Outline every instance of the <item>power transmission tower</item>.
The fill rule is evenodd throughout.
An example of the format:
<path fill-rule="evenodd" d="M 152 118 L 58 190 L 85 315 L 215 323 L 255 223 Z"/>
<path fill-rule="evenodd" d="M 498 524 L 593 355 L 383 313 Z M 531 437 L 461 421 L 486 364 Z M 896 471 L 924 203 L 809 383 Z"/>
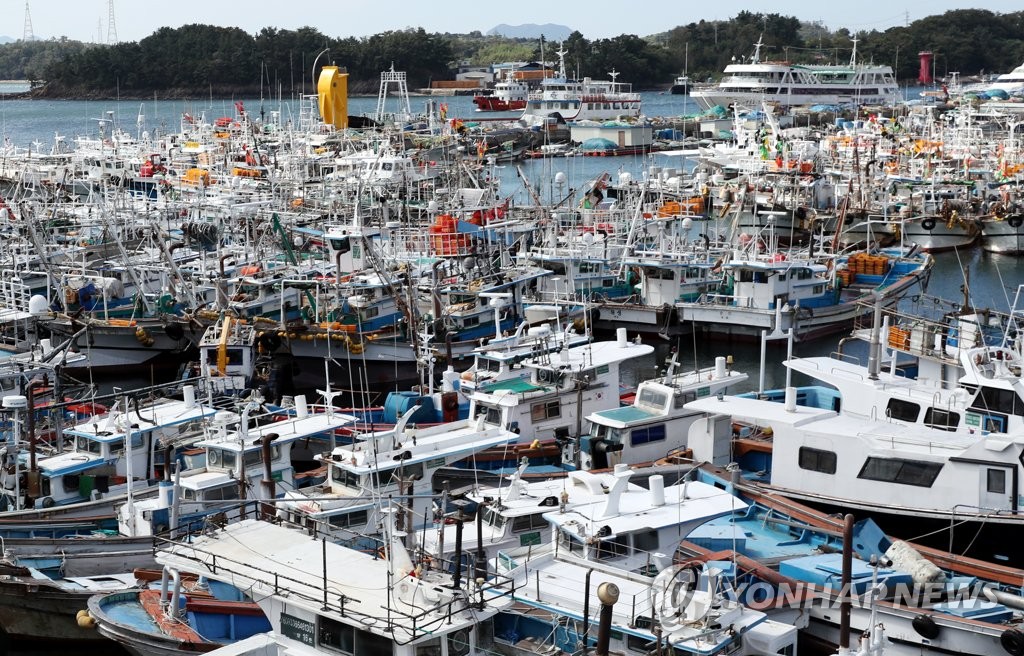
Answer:
<path fill-rule="evenodd" d="M 97 33 L 96 44 L 103 44 L 103 36 L 102 17 L 98 17 L 97 22 Z"/>
<path fill-rule="evenodd" d="M 26 0 L 25 7 L 25 13 L 23 37 L 23 41 L 34 41 L 34 35 L 31 18 L 29 4 L 28 0 Z"/>
<path fill-rule="evenodd" d="M 107 38 L 107 43 L 112 45 L 118 42 L 116 27 L 114 8 L 114 0 L 108 0 L 108 15 Z"/>

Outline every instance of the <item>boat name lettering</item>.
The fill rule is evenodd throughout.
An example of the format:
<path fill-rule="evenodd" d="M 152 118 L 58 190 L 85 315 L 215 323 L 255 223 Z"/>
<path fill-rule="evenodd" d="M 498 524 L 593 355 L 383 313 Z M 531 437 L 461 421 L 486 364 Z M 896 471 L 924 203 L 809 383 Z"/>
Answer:
<path fill-rule="evenodd" d="M 696 393 L 698 398 L 706 397 L 710 395 L 710 386 L 705 386 L 697 389 Z"/>
<path fill-rule="evenodd" d="M 965 418 L 965 424 L 968 426 L 972 426 L 976 427 L 980 426 L 981 420 L 980 415 L 973 413 L 966 413 Z"/>
<path fill-rule="evenodd" d="M 309 646 L 315 646 L 315 626 L 313 622 L 301 619 L 282 612 L 280 616 L 281 633 L 285 636 L 291 638 Z"/>
<path fill-rule="evenodd" d="M 446 462 L 444 458 L 437 458 L 429 460 L 425 463 L 425 468 L 430 469 L 437 468 L 443 466 Z"/>

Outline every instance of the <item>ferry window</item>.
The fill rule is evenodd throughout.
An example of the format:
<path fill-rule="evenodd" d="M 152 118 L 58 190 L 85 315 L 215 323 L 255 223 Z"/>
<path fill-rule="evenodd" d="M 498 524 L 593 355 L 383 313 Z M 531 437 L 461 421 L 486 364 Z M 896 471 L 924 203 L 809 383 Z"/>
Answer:
<path fill-rule="evenodd" d="M 918 404 L 899 399 L 894 398 L 889 401 L 886 410 L 886 415 L 893 419 L 910 422 L 916 422 L 919 414 L 920 408 Z"/>
<path fill-rule="evenodd" d="M 351 654 L 355 654 L 355 630 L 353 626 L 341 623 L 326 617 L 318 617 L 319 630 L 318 635 L 319 645 L 335 651 Z"/>
<path fill-rule="evenodd" d="M 531 408 L 531 418 L 534 422 L 549 419 L 561 417 L 560 408 L 560 402 L 556 400 L 535 404 Z"/>
<path fill-rule="evenodd" d="M 921 461 L 873 457 L 868 457 L 857 478 L 924 487 L 931 487 L 942 468 L 942 464 Z"/>
<path fill-rule="evenodd" d="M 979 394 L 976 398 L 974 405 L 983 409 L 1007 414 L 1024 415 L 1024 404 L 1014 390 L 1006 389 L 1001 389 L 982 386 Z"/>
<path fill-rule="evenodd" d="M 949 411 L 931 407 L 926 412 L 924 422 L 927 426 L 949 431 L 954 431 L 959 424 L 960 418 L 959 413 Z"/>
<path fill-rule="evenodd" d="M 518 532 L 532 530 L 543 529 L 549 527 L 547 522 L 543 517 L 543 513 L 514 517 L 512 525 L 512 532 Z"/>
<path fill-rule="evenodd" d="M 798 465 L 801 469 L 829 474 L 835 474 L 837 467 L 837 456 L 835 452 L 807 447 L 800 447 L 798 455 Z"/>
<path fill-rule="evenodd" d="M 1002 494 L 1006 494 L 1006 469 L 1001 469 L 989 468 L 987 471 L 987 492 L 991 493 Z"/>
<path fill-rule="evenodd" d="M 666 428 L 664 424 L 658 424 L 646 428 L 636 429 L 631 432 L 631 444 L 635 446 L 648 443 L 662 441 L 666 439 Z"/>
<path fill-rule="evenodd" d="M 348 528 L 352 526 L 362 526 L 366 524 L 368 516 L 366 510 L 361 511 L 357 511 L 337 514 L 329 516 L 328 521 L 332 527 L 343 528 Z"/>

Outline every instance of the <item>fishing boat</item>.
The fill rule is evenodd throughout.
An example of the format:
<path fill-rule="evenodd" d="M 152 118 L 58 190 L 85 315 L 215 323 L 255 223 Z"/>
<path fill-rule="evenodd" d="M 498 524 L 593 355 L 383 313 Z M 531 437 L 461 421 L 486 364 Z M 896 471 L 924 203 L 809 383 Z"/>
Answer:
<path fill-rule="evenodd" d="M 869 336 L 869 359 L 866 365 L 836 357 L 789 358 L 785 363 L 792 371 L 807 375 L 818 384 L 754 398 L 726 397 L 693 401 L 688 407 L 708 413 L 709 422 L 697 422 L 691 429 L 687 445 L 695 458 L 722 463 L 722 448 L 730 447 L 743 468 L 765 489 L 820 507 L 870 513 L 885 530 L 899 537 L 932 534 L 939 543 L 969 548 L 971 554 L 1017 564 L 1017 556 L 1004 541 L 1024 528 L 1014 486 L 1021 475 L 1020 456 L 1022 452 L 1019 382 L 1024 363 L 1016 343 L 987 336 L 988 326 L 963 315 L 948 324 L 929 323 L 918 317 L 912 330 L 884 324 L 877 306 L 873 328 L 861 332 Z M 893 329 L 885 344 L 914 358 L 883 357 L 882 329 Z M 1014 328 L 1003 326 L 999 335 L 1014 334 Z"/>
<path fill-rule="evenodd" d="M 474 96 L 472 100 L 477 112 L 502 112 L 522 110 L 526 105 L 529 89 L 528 85 L 521 80 L 516 78 L 514 70 L 509 70 L 505 78 L 495 84 L 493 89 Z"/>
<path fill-rule="evenodd" d="M 786 107 L 821 105 L 893 105 L 899 98 L 899 87 L 895 79 L 892 67 L 886 65 L 862 64 L 857 61 L 857 40 L 855 37 L 849 64 L 797 64 L 786 61 L 762 60 L 761 51 L 765 44 L 759 39 L 749 60 L 728 64 L 724 70 L 723 79 L 715 86 L 692 90 L 690 96 L 706 109 L 737 104 L 756 107 L 763 101 Z"/>
<path fill-rule="evenodd" d="M 273 631 L 235 644 L 230 653 L 244 654 L 284 653 L 310 655 L 328 653 L 389 654 L 393 656 L 414 656 L 428 653 L 461 656 L 481 656 L 494 652 L 493 617 L 506 602 L 500 596 L 488 594 L 492 583 L 416 566 L 392 528 L 386 530 L 385 549 L 366 552 L 352 549 L 324 540 L 311 540 L 305 530 L 250 519 L 232 524 L 187 543 L 161 543 L 158 558 L 166 567 L 182 572 L 191 572 L 247 590 L 263 611 Z M 100 618 L 100 631 L 104 630 L 104 620 Z M 246 545 L 260 545 L 257 551 Z"/>

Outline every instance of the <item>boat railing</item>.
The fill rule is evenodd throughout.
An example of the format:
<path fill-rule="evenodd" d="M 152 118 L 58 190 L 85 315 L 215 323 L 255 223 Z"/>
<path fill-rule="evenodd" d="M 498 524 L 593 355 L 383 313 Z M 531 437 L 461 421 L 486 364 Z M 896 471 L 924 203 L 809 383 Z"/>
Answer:
<path fill-rule="evenodd" d="M 159 535 L 154 537 L 154 548 L 172 551 L 180 558 L 195 562 L 200 571 L 209 571 L 211 576 L 228 575 L 252 580 L 250 587 L 263 586 L 274 594 L 308 601 L 319 605 L 323 611 L 334 611 L 340 615 L 368 625 L 380 622 L 380 617 L 356 610 L 345 603 L 359 600 L 340 591 L 337 582 L 345 580 L 345 572 L 331 571 L 328 564 L 327 544 L 337 542 L 323 534 L 320 539 L 324 546 L 320 566 L 320 582 L 314 584 L 310 578 L 302 579 L 277 572 L 264 572 L 250 564 L 207 551 L 187 538 L 173 539 Z M 516 588 L 514 579 L 499 574 L 486 581 L 471 577 L 471 569 L 466 572 L 464 593 L 451 595 L 431 606 L 421 604 L 419 612 L 412 613 L 403 611 L 390 604 L 387 613 L 388 631 L 402 630 L 412 639 L 435 632 L 439 614 L 450 618 L 474 604 L 473 595 L 478 595 L 481 604 L 485 598 L 514 596 Z M 183 535 L 194 535 L 208 529 L 209 521 L 205 519 L 187 526 Z M 259 512 L 265 501 L 253 500 L 237 505 L 245 517 L 245 508 L 251 505 L 254 512 Z M 387 558 L 387 549 L 372 549 L 374 560 Z M 203 524 L 202 530 L 195 529 L 197 524 Z M 186 544 L 187 539 L 187 548 L 175 549 Z"/>

